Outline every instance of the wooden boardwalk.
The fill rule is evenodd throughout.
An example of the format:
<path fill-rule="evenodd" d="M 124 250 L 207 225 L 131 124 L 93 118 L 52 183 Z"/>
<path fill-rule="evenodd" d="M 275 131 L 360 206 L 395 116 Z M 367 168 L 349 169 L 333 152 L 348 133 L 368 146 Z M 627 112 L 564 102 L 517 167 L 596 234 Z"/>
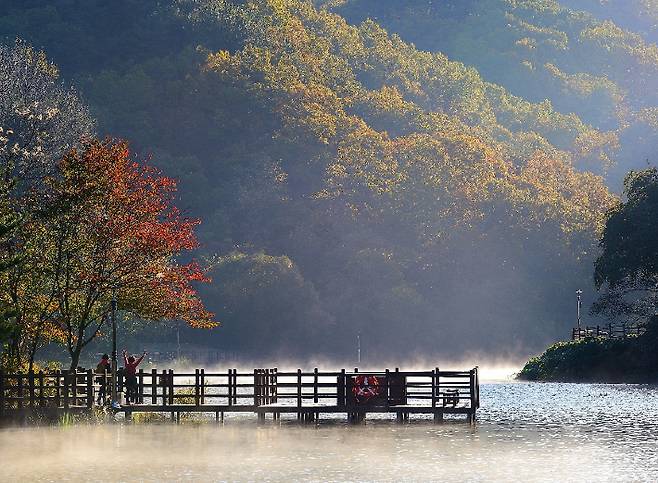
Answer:
<path fill-rule="evenodd" d="M 424 414 L 433 416 L 433 421 L 441 422 L 446 414 L 464 415 L 467 421 L 473 422 L 479 405 L 479 381 L 477 368 L 467 371 L 407 371 L 393 370 L 361 372 L 357 369 L 327 372 L 316 369 L 310 372 L 296 371 L 280 371 L 275 368 L 241 372 L 236 369 L 211 373 L 199 368 L 192 373 L 176 373 L 172 370 L 139 371 L 137 375 L 137 402 L 113 410 L 125 413 L 128 419 L 136 412 L 169 413 L 173 420 L 180 420 L 181 413 L 213 413 L 217 421 L 223 421 L 225 413 L 253 413 L 263 422 L 268 416 L 277 421 L 283 415 L 292 415 L 302 422 L 316 421 L 324 414 L 343 414 L 352 422 L 362 421 L 368 413 L 386 413 L 394 415 L 399 422 L 408 420 L 411 415 Z M 73 373 L 60 371 L 52 373 L 4 374 L 0 372 L 0 415 L 10 419 L 26 413 L 43 411 L 59 413 L 92 411 L 103 379 L 107 382 L 107 395 L 111 393 L 109 376 L 100 376 L 90 371 Z M 122 392 L 126 390 L 120 378 L 117 388 Z"/>

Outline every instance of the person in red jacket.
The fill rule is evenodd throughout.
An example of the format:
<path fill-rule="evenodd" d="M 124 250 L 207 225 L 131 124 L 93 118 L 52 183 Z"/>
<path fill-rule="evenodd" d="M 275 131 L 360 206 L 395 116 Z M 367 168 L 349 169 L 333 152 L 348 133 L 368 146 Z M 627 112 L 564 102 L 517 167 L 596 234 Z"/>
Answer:
<path fill-rule="evenodd" d="M 103 354 L 101 359 L 97 366 L 95 371 L 98 376 L 96 377 L 96 381 L 99 385 L 99 391 L 97 400 L 97 404 L 100 405 L 105 403 L 107 386 L 108 377 L 108 373 L 111 372 L 111 367 L 108 354 Z"/>
<path fill-rule="evenodd" d="M 142 356 L 137 359 L 131 355 L 129 357 L 127 353 L 124 349 L 123 353 L 124 363 L 124 373 L 126 389 L 126 403 L 130 405 L 131 399 L 133 403 L 137 403 L 137 381 L 136 374 L 137 368 L 146 355 L 146 351 L 143 352 Z"/>

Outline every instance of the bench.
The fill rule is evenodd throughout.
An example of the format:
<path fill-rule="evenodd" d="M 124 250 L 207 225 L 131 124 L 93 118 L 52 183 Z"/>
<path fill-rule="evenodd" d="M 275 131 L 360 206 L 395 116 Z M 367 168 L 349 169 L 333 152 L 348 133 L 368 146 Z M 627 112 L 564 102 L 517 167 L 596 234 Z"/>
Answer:
<path fill-rule="evenodd" d="M 455 407 L 459 404 L 459 392 L 458 388 L 453 390 L 446 390 L 440 393 L 442 397 L 442 402 L 444 407 L 450 406 Z"/>

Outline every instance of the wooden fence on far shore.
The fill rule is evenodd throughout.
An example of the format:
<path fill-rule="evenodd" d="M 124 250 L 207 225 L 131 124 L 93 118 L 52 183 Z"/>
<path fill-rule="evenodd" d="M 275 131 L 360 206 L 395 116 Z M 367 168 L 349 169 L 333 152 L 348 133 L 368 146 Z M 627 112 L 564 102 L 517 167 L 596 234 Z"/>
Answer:
<path fill-rule="evenodd" d="M 645 325 L 639 324 L 628 325 L 620 324 L 617 325 L 609 324 L 608 325 L 598 326 L 590 326 L 578 328 L 573 328 L 571 336 L 572 340 L 576 340 L 592 338 L 620 339 L 632 336 L 639 336 L 645 333 L 646 329 Z"/>

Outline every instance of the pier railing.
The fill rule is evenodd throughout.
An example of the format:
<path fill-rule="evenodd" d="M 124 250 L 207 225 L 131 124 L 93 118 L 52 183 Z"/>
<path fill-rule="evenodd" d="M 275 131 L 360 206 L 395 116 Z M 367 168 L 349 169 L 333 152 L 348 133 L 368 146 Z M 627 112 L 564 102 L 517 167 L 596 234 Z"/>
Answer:
<path fill-rule="evenodd" d="M 625 325 L 623 324 L 607 324 L 609 325 L 595 326 L 590 326 L 578 328 L 572 328 L 572 340 L 577 340 L 591 338 L 619 339 L 634 336 L 640 336 L 646 332 L 646 326 L 642 324 Z"/>
<path fill-rule="evenodd" d="M 416 413 L 451 413 L 473 415 L 479 406 L 479 384 L 477 368 L 467 371 L 407 371 L 393 370 L 361 372 L 357 369 L 334 371 L 281 371 L 275 368 L 264 368 L 246 372 L 231 368 L 223 372 L 207 372 L 203 369 L 197 369 L 193 372 L 176 373 L 172 370 L 140 370 L 137 374 L 135 401 L 129 406 L 121 406 L 123 411 L 203 412 L 254 412 L 264 418 L 265 414 L 297 413 L 298 417 L 305 413 L 339 412 L 352 413 L 379 412 Z M 0 412 L 8 413 L 14 410 L 45 408 L 67 410 L 94 408 L 102 385 L 109 398 L 111 378 L 108 374 L 98 374 L 88 370 L 83 372 L 79 371 L 31 372 L 23 374 L 0 374 Z M 126 389 L 123 379 L 119 378 L 117 391 L 124 394 Z"/>

